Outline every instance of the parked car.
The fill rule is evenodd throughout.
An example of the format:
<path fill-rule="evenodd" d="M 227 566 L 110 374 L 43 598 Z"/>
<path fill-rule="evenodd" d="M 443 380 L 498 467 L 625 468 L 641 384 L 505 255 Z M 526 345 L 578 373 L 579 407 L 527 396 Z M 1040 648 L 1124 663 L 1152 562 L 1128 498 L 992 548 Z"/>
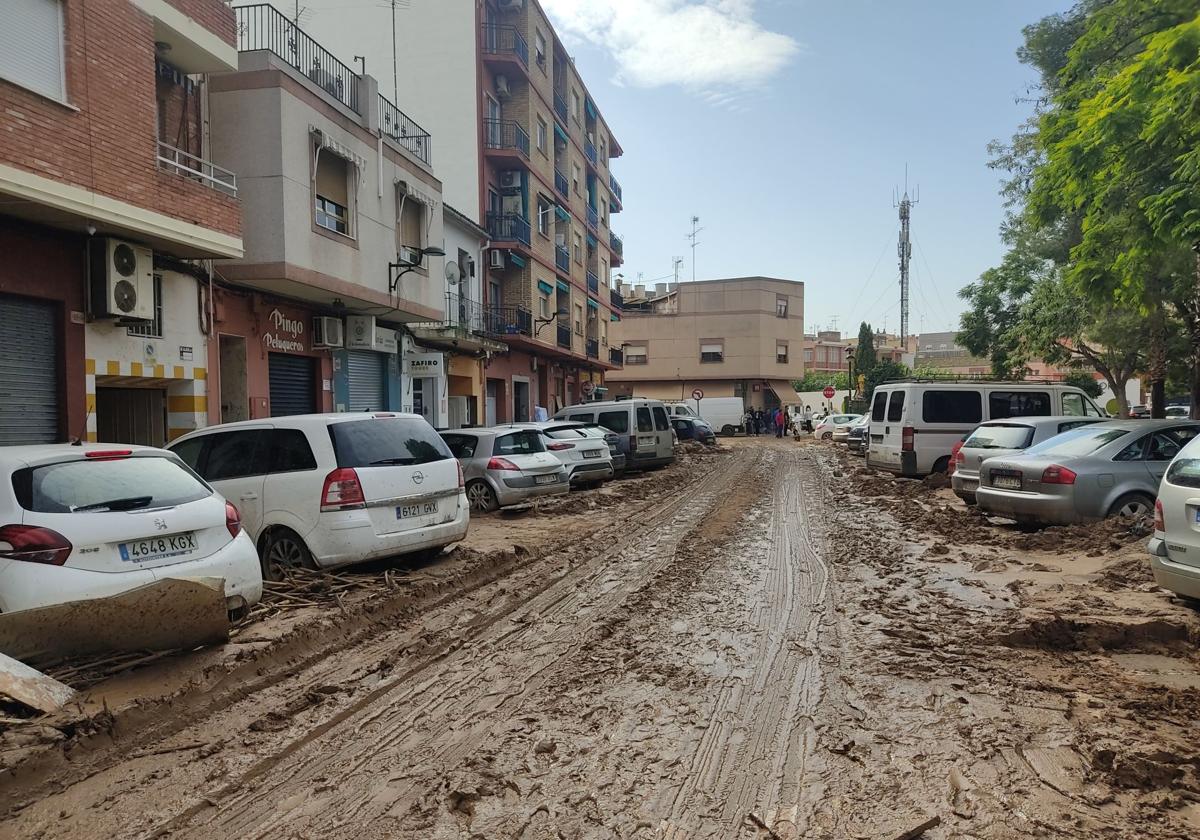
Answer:
<path fill-rule="evenodd" d="M 79 445 L 59 444 L 0 447 L 0 552 L 0 612 L 10 612 L 118 594 L 169 577 L 211 577 L 223 579 L 226 602 L 232 611 L 258 603 L 262 593 L 262 577 L 254 544 L 245 531 L 237 508 L 201 480 L 176 457 L 164 449 L 92 443 Z"/>
<path fill-rule="evenodd" d="M 1158 487 L 1170 463 L 1186 443 L 1200 434 L 1200 422 L 1171 420 L 1110 420 L 1061 433 L 1016 455 L 988 458 L 980 464 L 977 503 L 983 512 L 1020 521 L 1057 525 L 1096 520 L 1115 515 L 1138 517 L 1152 512 Z"/>
<path fill-rule="evenodd" d="M 547 450 L 545 437 L 536 429 L 500 427 L 483 429 L 465 429 L 443 432 L 442 437 L 462 466 L 466 481 L 466 495 L 472 509 L 483 512 L 524 503 L 542 496 L 566 493 L 570 486 L 568 470 L 554 453 Z"/>
<path fill-rule="evenodd" d="M 1130 418 L 1144 419 L 1151 417 L 1151 410 L 1147 405 L 1139 405 L 1130 406 L 1129 414 Z"/>
<path fill-rule="evenodd" d="M 863 416 L 859 420 L 849 424 L 846 441 L 850 452 L 861 455 L 865 454 L 866 442 L 868 438 L 870 421 L 868 416 Z"/>
<path fill-rule="evenodd" d="M 694 400 L 675 403 L 666 403 L 670 416 L 698 417 L 715 430 L 719 430 L 721 435 L 732 436 L 743 430 L 743 419 L 746 411 L 743 399 L 739 397 L 705 397 L 698 402 Z"/>
<path fill-rule="evenodd" d="M 265 578 L 278 579 L 289 567 L 334 568 L 381 557 L 421 552 L 431 555 L 465 537 L 470 522 L 462 471 L 441 438 L 420 415 L 385 412 L 301 415 L 215 425 L 181 437 L 169 446 L 173 452 L 242 510 L 243 525 L 258 547 Z"/>
<path fill-rule="evenodd" d="M 527 428 L 539 431 L 545 438 L 546 449 L 557 457 L 567 471 L 570 484 L 598 483 L 613 478 L 615 473 L 607 441 L 603 437 L 586 432 L 584 424 L 567 421 L 551 421 L 538 423 L 515 423 L 501 428 Z"/>
<path fill-rule="evenodd" d="M 950 479 L 955 494 L 970 506 L 976 503 L 975 497 L 979 482 L 979 472 L 982 461 L 989 458 L 1017 455 L 1032 446 L 1077 427 L 1103 422 L 1099 417 L 1058 416 L 1014 418 L 984 422 L 955 446 L 957 450 L 952 450 Z"/>
<path fill-rule="evenodd" d="M 626 469 L 637 470 L 664 466 L 675 461 L 673 433 L 666 407 L 661 401 L 641 398 L 631 398 L 573 405 L 555 413 L 554 420 L 567 420 L 588 424 L 598 424 L 620 435 L 622 451 L 626 458 Z"/>
<path fill-rule="evenodd" d="M 613 464 L 614 474 L 618 476 L 624 473 L 626 469 L 626 458 L 621 449 L 621 437 L 616 433 L 602 426 L 591 424 L 580 424 L 580 426 L 590 434 L 601 437 L 608 446 L 611 460 Z"/>
<path fill-rule="evenodd" d="M 1187 444 L 1170 464 L 1158 489 L 1158 497 L 1155 504 L 1154 533 L 1148 544 L 1153 575 L 1158 585 L 1186 599 L 1200 603 L 1200 498 L 1200 436 Z"/>
<path fill-rule="evenodd" d="M 832 414 L 822 418 L 819 422 L 814 420 L 813 438 L 827 441 L 832 439 L 834 430 L 838 427 L 850 424 L 862 416 L 857 414 Z"/>
<path fill-rule="evenodd" d="M 1171 419 L 1188 418 L 1190 414 L 1190 410 L 1189 406 L 1177 405 L 1166 406 L 1165 413 L 1165 417 Z"/>
<path fill-rule="evenodd" d="M 687 440 L 692 440 L 709 445 L 716 445 L 716 436 L 714 431 L 708 423 L 697 417 L 676 416 L 671 418 L 672 427 L 680 441 Z"/>
<path fill-rule="evenodd" d="M 974 381 L 960 382 L 912 380 L 881 385 L 874 392 L 871 408 L 871 436 L 868 466 L 901 475 L 919 477 L 948 470 L 951 449 L 955 441 L 984 421 L 1015 417 L 1063 415 L 1106 418 L 1106 414 L 1080 389 L 1060 384 Z"/>
<path fill-rule="evenodd" d="M 837 425 L 833 428 L 831 440 L 836 443 L 848 444 L 851 430 L 856 427 L 860 427 L 868 422 L 866 416 L 857 416 L 856 419 L 848 423 Z"/>

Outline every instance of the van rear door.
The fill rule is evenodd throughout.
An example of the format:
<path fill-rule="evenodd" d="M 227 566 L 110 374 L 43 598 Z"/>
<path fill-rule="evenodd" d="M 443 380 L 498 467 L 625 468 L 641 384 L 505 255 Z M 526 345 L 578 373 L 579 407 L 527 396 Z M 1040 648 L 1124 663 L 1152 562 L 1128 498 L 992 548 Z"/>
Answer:
<path fill-rule="evenodd" d="M 658 405 L 653 405 L 651 411 L 653 416 L 656 442 L 655 449 L 656 456 L 662 458 L 673 457 L 674 447 L 670 422 L 665 407 Z"/>
<path fill-rule="evenodd" d="M 871 440 L 868 457 L 871 466 L 898 472 L 902 470 L 903 429 L 907 394 L 902 388 L 889 391 L 877 392 L 872 405 Z M 885 397 L 882 402 L 880 396 Z M 878 414 L 880 420 L 875 419 Z"/>

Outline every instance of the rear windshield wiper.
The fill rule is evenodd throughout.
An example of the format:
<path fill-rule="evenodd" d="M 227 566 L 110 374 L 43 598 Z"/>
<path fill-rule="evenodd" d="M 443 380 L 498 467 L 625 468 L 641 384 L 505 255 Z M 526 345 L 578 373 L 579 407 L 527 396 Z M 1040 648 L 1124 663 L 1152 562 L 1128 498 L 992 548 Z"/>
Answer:
<path fill-rule="evenodd" d="M 148 506 L 153 500 L 153 496 L 140 496 L 123 498 L 71 507 L 72 512 L 77 512 L 104 509 L 116 511 L 126 511 Z"/>
<path fill-rule="evenodd" d="M 403 458 L 395 457 L 376 460 L 369 463 L 368 466 L 387 465 L 413 465 L 417 463 L 417 460 L 413 458 Z"/>

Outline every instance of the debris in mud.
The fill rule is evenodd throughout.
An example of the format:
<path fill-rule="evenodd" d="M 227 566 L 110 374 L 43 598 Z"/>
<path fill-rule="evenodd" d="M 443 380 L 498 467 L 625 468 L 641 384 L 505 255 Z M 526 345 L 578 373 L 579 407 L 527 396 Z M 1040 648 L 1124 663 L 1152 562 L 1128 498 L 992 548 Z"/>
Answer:
<path fill-rule="evenodd" d="M 74 697 L 75 692 L 72 688 L 33 668 L 0 652 L 0 700 L 8 698 L 32 710 L 43 713 L 57 711 Z"/>
<path fill-rule="evenodd" d="M 949 477 L 945 473 L 935 472 L 927 476 L 921 481 L 922 485 L 931 490 L 939 490 L 950 486 L 951 484 Z"/>

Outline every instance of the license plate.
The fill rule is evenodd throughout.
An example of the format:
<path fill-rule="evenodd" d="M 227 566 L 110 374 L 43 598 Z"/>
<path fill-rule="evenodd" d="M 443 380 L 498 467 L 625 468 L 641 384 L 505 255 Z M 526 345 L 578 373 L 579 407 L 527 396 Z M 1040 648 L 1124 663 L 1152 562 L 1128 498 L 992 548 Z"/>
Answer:
<path fill-rule="evenodd" d="M 198 548 L 194 532 L 189 532 L 170 536 L 158 537 L 119 544 L 118 548 L 123 562 L 142 563 L 167 557 L 188 555 Z"/>
<path fill-rule="evenodd" d="M 438 503 L 435 501 L 399 506 L 396 509 L 396 518 L 401 519 L 428 516 L 437 514 L 438 510 Z"/>
<path fill-rule="evenodd" d="M 601 450 L 591 450 L 583 452 L 583 457 L 586 459 L 595 459 L 601 457 Z"/>
<path fill-rule="evenodd" d="M 556 475 L 552 474 L 545 475 L 539 475 L 535 477 L 535 483 L 540 484 L 552 484 L 557 483 L 558 479 Z"/>
<path fill-rule="evenodd" d="M 637 440 L 638 448 L 641 449 L 645 448 L 652 449 L 657 445 L 657 439 L 653 436 L 639 436 Z"/>
<path fill-rule="evenodd" d="M 1002 474 L 992 474 L 992 482 L 995 487 L 1006 489 L 1014 489 L 1019 490 L 1022 486 L 1022 479 L 1020 475 Z"/>

